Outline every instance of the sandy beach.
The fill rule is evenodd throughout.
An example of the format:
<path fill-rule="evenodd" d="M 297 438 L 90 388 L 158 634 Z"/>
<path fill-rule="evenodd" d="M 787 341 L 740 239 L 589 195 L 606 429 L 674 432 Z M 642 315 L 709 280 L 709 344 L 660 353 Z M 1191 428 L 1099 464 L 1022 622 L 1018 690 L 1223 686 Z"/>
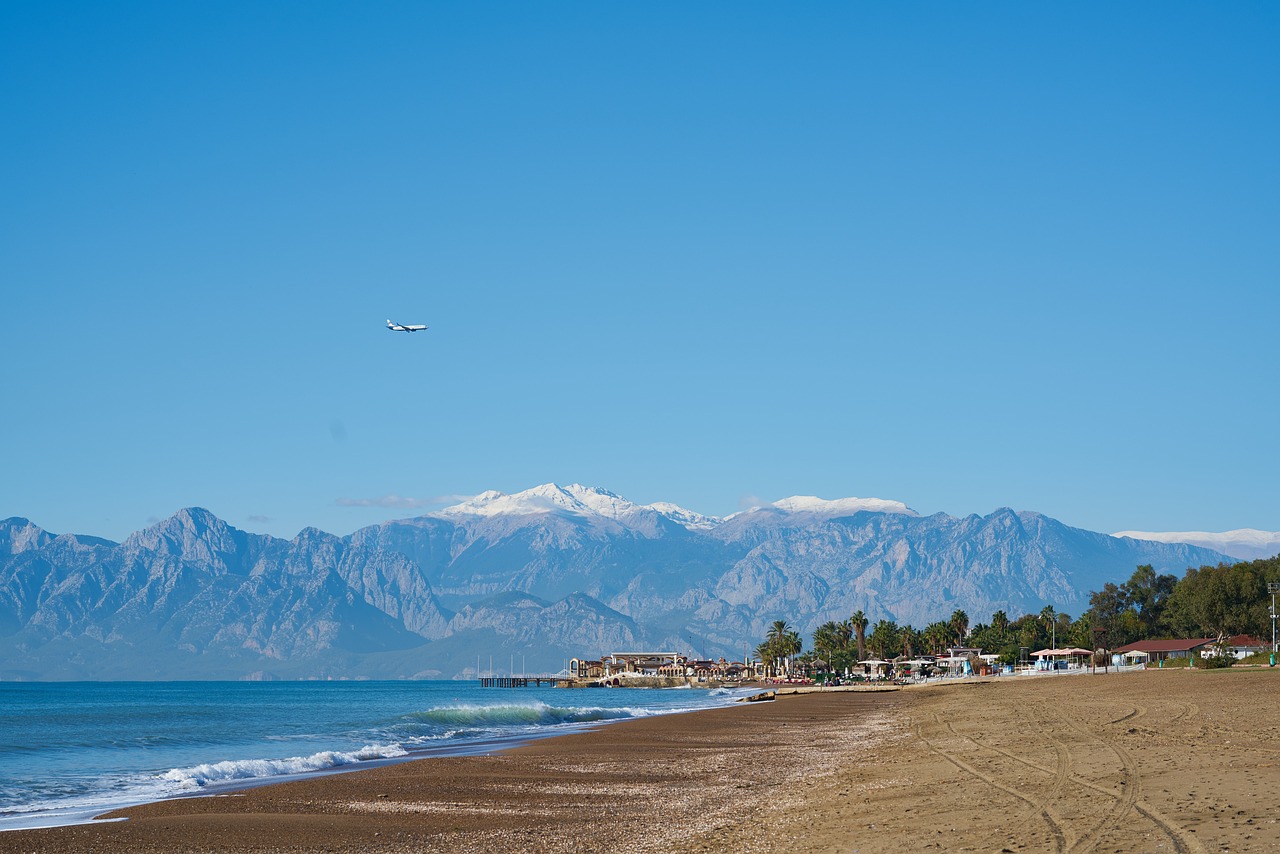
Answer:
<path fill-rule="evenodd" d="M 431 759 L 259 788 L 219 797 L 170 800 L 121 811 L 128 821 L 0 834 L 0 852 L 213 851 L 743 851 L 894 852 L 911 850 L 1023 852 L 1260 852 L 1280 849 L 1280 731 L 1271 720 L 1280 691 L 1280 671 L 1253 669 L 1222 671 L 1157 670 L 1119 675 L 1011 678 L 883 692 L 826 693 L 783 697 L 774 702 L 618 723 L 594 731 L 539 741 L 498 755 Z"/>

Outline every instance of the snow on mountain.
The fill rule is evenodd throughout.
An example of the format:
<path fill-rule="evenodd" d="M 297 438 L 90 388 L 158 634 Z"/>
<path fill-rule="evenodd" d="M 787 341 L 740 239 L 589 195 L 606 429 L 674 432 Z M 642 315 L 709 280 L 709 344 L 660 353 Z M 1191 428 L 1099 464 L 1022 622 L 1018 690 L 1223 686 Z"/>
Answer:
<path fill-rule="evenodd" d="M 1280 532 L 1269 532 L 1252 529 L 1238 529 L 1219 533 L 1211 532 L 1158 532 L 1124 531 L 1112 534 L 1116 537 L 1167 543 L 1182 543 L 1208 548 L 1226 555 L 1245 560 L 1273 557 L 1280 553 Z"/>
<path fill-rule="evenodd" d="M 189 508 L 118 543 L 69 534 L 54 538 L 22 518 L 0 523 L 0 679 L 233 678 L 264 669 L 286 678 L 309 676 L 399 678 L 425 671 L 460 674 L 482 653 L 528 653 L 535 666 L 555 669 L 566 657 L 613 648 L 678 648 L 687 643 L 726 657 L 761 638 L 773 620 L 786 619 L 803 633 L 856 611 L 921 626 L 961 608 L 974 615 L 1034 613 L 1047 604 L 1074 614 L 1088 607 L 1088 593 L 1149 563 L 1162 573 L 1227 560 L 1222 553 L 1181 542 L 1154 542 L 1075 529 L 1037 513 L 1000 509 L 985 517 L 920 516 L 898 502 L 798 496 L 718 520 L 671 504 L 637 505 L 599 488 L 548 484 L 513 495 L 491 492 L 431 515 L 372 526 L 344 538 L 305 528 L 292 542 L 240 531 L 203 509 Z"/>
<path fill-rule="evenodd" d="M 722 518 L 698 513 L 669 502 L 658 502 L 647 505 L 638 505 L 607 490 L 574 483 L 564 487 L 550 482 L 512 495 L 490 490 L 462 503 L 428 514 L 434 517 L 455 520 L 471 517 L 488 518 L 504 516 L 537 516 L 545 514 L 607 519 L 625 524 L 644 519 L 648 513 L 656 513 L 692 531 L 707 531 L 740 514 Z M 807 522 L 853 515 L 859 512 L 893 513 L 914 516 L 919 515 L 901 502 L 875 498 L 847 498 L 828 500 L 812 496 L 793 496 L 743 513 L 765 512 L 794 521 Z"/>
<path fill-rule="evenodd" d="M 805 513 L 824 518 L 833 518 L 851 515 L 860 512 L 897 513 L 914 516 L 919 515 L 902 502 L 875 498 L 858 498 L 854 497 L 830 500 L 821 499 L 815 496 L 793 496 L 772 503 L 770 506 L 792 513 Z"/>
<path fill-rule="evenodd" d="M 901 502 L 875 498 L 858 498 L 854 497 L 828 500 L 812 496 L 794 496 L 732 514 L 722 521 L 734 523 L 730 527 L 766 525 L 781 525 L 789 527 L 799 527 L 838 518 L 849 517 L 861 512 L 868 512 L 918 517 L 918 513 Z"/>
<path fill-rule="evenodd" d="M 506 515 L 524 516 L 552 513 L 563 515 L 598 516 L 616 520 L 634 512 L 639 506 L 606 490 L 574 484 L 564 487 L 550 483 L 510 495 L 494 490 L 487 491 L 465 502 L 428 514 L 436 517 L 453 518 L 472 516 L 487 517 Z"/>
<path fill-rule="evenodd" d="M 643 506 L 691 530 L 703 531 L 712 529 L 723 520 L 718 517 L 703 515 L 668 502 L 658 502 Z"/>

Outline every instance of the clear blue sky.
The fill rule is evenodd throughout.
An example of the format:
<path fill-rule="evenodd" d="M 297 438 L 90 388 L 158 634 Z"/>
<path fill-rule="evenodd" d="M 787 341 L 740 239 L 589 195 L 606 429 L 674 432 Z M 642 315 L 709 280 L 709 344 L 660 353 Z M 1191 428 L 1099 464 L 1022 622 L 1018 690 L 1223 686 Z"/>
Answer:
<path fill-rule="evenodd" d="M 238 527 L 290 537 L 309 524 L 337 533 L 426 511 L 434 498 L 576 481 L 716 515 L 794 494 L 896 498 L 925 513 L 1033 509 L 1092 530 L 1280 529 L 1280 239 L 1280 6 L 1273 3 L 811 3 L 5 3 L 0 6 L 0 453 L 0 516 L 23 515 L 48 529 L 120 538 L 184 506 L 203 505 Z M 385 318 L 432 327 L 414 336 L 385 331 Z"/>

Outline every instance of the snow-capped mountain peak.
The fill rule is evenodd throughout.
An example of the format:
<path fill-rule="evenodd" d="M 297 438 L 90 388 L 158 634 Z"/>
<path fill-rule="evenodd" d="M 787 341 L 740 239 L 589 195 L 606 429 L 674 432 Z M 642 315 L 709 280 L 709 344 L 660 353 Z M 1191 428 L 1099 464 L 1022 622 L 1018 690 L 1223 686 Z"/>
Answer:
<path fill-rule="evenodd" d="M 669 502 L 639 505 L 607 490 L 575 483 L 565 486 L 550 483 L 512 494 L 489 490 L 459 504 L 428 514 L 446 519 L 538 516 L 549 514 L 573 516 L 591 519 L 601 518 L 630 525 L 657 514 L 692 531 L 707 531 L 742 513 L 723 518 L 699 513 Z M 890 513 L 917 516 L 916 512 L 902 502 L 875 498 L 822 499 L 815 496 L 792 496 L 743 513 L 770 512 L 784 517 L 807 521 L 844 517 L 860 512 Z"/>
<path fill-rule="evenodd" d="M 718 517 L 709 516 L 692 511 L 675 504 L 667 502 L 658 502 L 643 506 L 691 530 L 711 530 L 723 520 Z"/>
<path fill-rule="evenodd" d="M 742 512 L 747 513 L 754 513 L 762 511 L 780 511 L 785 514 L 818 519 L 838 518 L 861 512 L 892 513 L 913 516 L 919 515 L 902 502 L 876 498 L 861 498 L 853 497 L 837 499 L 824 499 L 813 496 L 793 496 Z"/>
<path fill-rule="evenodd" d="M 504 515 L 519 516 L 541 515 L 551 513 L 615 519 L 635 511 L 638 506 L 606 490 L 574 484 L 564 486 L 548 483 L 514 494 L 507 494 L 494 490 L 487 491 L 465 502 L 445 508 L 430 515 L 452 518 L 471 516 L 488 517 Z"/>
<path fill-rule="evenodd" d="M 1251 560 L 1270 557 L 1280 554 L 1280 532 L 1270 532 L 1245 528 L 1218 533 L 1201 531 L 1181 532 L 1159 532 L 1125 531 L 1117 532 L 1112 536 L 1167 543 L 1182 543 L 1208 548 L 1226 555 L 1245 560 Z"/>

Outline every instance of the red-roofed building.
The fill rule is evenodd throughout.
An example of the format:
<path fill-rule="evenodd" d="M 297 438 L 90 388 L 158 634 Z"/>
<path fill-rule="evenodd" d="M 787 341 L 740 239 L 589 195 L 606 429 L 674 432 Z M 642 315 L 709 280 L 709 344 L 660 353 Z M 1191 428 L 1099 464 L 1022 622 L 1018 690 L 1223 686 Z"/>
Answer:
<path fill-rule="evenodd" d="M 1225 639 L 1220 652 L 1216 641 L 1201 651 L 1202 657 L 1222 654 L 1226 654 L 1238 659 L 1242 659 L 1256 653 L 1266 651 L 1270 645 L 1254 637 L 1242 634 Z"/>
<path fill-rule="evenodd" d="M 1151 662 L 1175 658 L 1189 658 L 1200 653 L 1208 645 L 1214 643 L 1215 638 L 1200 638 L 1198 639 L 1158 639 L 1137 641 L 1118 648 L 1112 651 L 1122 655 L 1132 652 L 1145 653 Z"/>

